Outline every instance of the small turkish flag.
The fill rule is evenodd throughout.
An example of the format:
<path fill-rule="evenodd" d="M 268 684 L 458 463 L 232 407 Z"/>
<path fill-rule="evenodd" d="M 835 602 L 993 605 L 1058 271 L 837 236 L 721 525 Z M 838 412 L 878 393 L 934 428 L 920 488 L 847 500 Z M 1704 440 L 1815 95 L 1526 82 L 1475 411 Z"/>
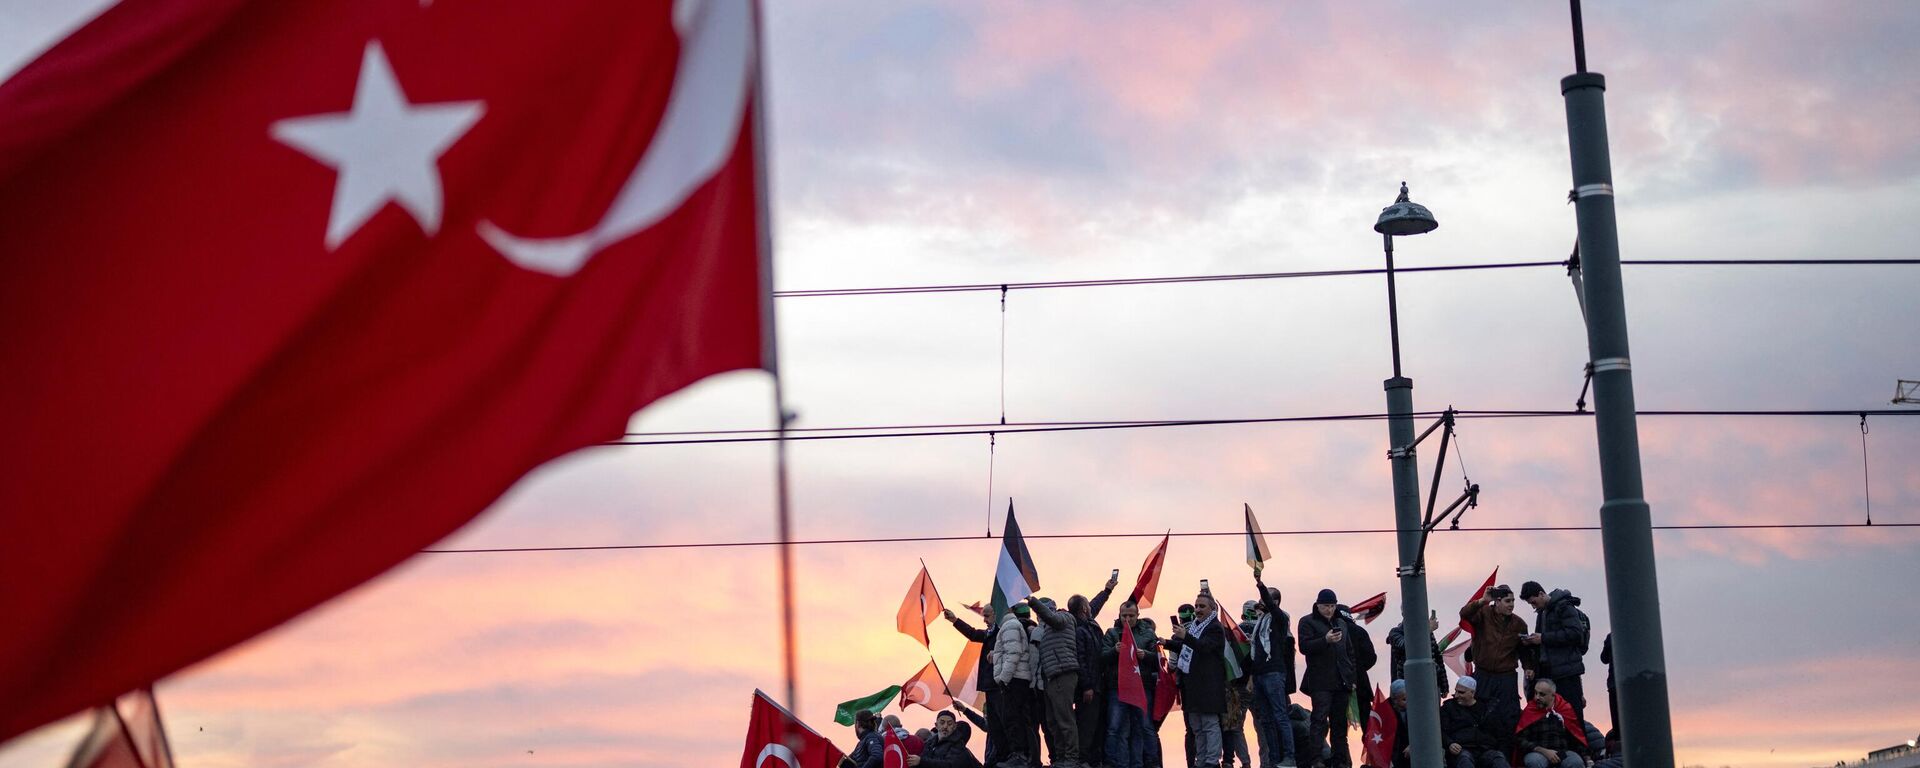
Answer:
<path fill-rule="evenodd" d="M 1141 652 L 1136 645 L 1131 623 L 1122 622 L 1120 642 L 1116 648 L 1117 664 L 1117 697 L 1121 703 L 1136 707 L 1144 713 L 1149 711 L 1149 702 L 1145 691 L 1143 677 L 1140 666 L 1140 659 L 1135 656 Z"/>
<path fill-rule="evenodd" d="M 718 371 L 771 366 L 763 197 L 756 137 L 757 31 L 752 0 L 653 2 L 122 0 L 0 85 L 0 403 L 10 427 L 0 464 L 0 739 L 135 689 L 274 626 L 382 572 L 470 520 L 535 465 L 619 435 L 635 409 Z"/>
<path fill-rule="evenodd" d="M 845 755 L 828 740 L 800 721 L 784 708 L 772 701 L 763 691 L 755 690 L 740 768 L 835 768 Z"/>
<path fill-rule="evenodd" d="M 897 730 L 883 726 L 883 768 L 908 768 L 906 747 L 899 737 Z"/>
<path fill-rule="evenodd" d="M 1374 700 L 1363 737 L 1364 745 L 1368 758 L 1368 763 L 1376 768 L 1386 768 L 1392 765 L 1392 760 L 1398 726 L 1398 718 L 1392 707 L 1390 700 L 1382 696 L 1377 685 L 1374 691 Z"/>
<path fill-rule="evenodd" d="M 927 626 L 936 618 L 941 616 L 945 608 L 927 569 L 924 565 L 903 600 L 901 607 L 897 611 L 897 630 L 930 648 L 930 641 L 926 631 Z"/>

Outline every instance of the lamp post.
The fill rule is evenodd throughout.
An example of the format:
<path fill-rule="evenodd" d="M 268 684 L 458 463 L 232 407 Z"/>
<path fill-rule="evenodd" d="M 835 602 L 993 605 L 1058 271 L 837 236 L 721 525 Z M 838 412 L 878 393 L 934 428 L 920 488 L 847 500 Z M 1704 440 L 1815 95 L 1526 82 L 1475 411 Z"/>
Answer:
<path fill-rule="evenodd" d="M 1414 459 L 1415 443 L 1411 380 L 1401 373 L 1393 251 L 1393 237 L 1423 234 L 1439 226 L 1429 209 L 1409 200 L 1407 185 L 1403 182 L 1396 202 L 1382 210 L 1374 229 L 1382 234 L 1385 253 L 1393 376 L 1384 382 L 1389 416 L 1390 457 L 1394 496 L 1405 655 L 1404 675 L 1407 685 L 1410 748 L 1413 768 L 1442 768 L 1439 722 L 1439 691 L 1427 684 L 1435 675 L 1426 584 L 1421 552 L 1424 528 L 1419 505 L 1418 471 Z"/>

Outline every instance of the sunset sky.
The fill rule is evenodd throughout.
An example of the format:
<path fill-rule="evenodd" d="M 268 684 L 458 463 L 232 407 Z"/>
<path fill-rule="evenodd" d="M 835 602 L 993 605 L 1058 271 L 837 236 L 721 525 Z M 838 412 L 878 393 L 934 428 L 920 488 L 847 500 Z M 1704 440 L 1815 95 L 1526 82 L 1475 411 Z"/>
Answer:
<path fill-rule="evenodd" d="M 1565 3 L 806 0 L 764 3 L 777 288 L 797 289 L 1367 268 L 1382 262 L 1373 220 L 1405 180 L 1442 226 L 1396 246 L 1400 266 L 1565 259 L 1575 238 L 1560 78 L 1573 70 Z M 178 757 L 189 768 L 304 766 L 721 766 L 738 760 L 752 690 L 781 691 L 778 588 L 772 547 L 421 555 L 355 592 L 157 686 Z M 1589 66 L 1605 76 L 1623 258 L 1911 258 L 1920 172 L 1920 4 L 1880 2 L 1594 2 L 1586 9 Z M 803 427 L 984 422 L 1008 421 L 1253 418 L 1382 412 L 1389 368 L 1384 280 L 1362 277 L 1020 291 L 1007 297 L 1003 370 L 999 294 L 992 292 L 780 299 L 776 305 L 787 396 Z M 1232 531 L 1248 502 L 1270 531 L 1391 527 L 1385 422 L 1359 421 L 1001 435 L 990 470 L 986 436 L 798 442 L 790 450 L 797 539 L 997 535 L 1010 497 L 1027 534 Z M 1767 768 L 1829 766 L 1920 733 L 1920 528 L 1656 532 L 1678 764 Z M 1644 409 L 1887 409 L 1896 378 L 1920 379 L 1920 266 L 1641 267 L 1625 269 L 1638 405 Z M 764 541 L 774 536 L 772 445 L 749 443 L 588 449 L 539 469 L 442 548 Z M 1460 452 L 1483 497 L 1456 533 L 1436 534 L 1428 555 L 1433 605 L 1445 616 L 1497 564 L 1505 581 L 1571 588 L 1594 623 L 1588 710 L 1606 720 L 1600 640 L 1610 625 L 1598 533 L 1475 533 L 1471 528 L 1595 524 L 1600 497 L 1592 422 L 1581 418 L 1463 420 Z M 1580 313 L 1560 268 L 1405 275 L 1398 285 L 1404 365 L 1420 409 L 1570 409 L 1587 359 Z M 1860 522 L 1867 512 L 1857 417 L 1640 419 L 1648 498 L 1657 524 Z M 801 716 L 846 748 L 854 736 L 831 722 L 834 704 L 907 680 L 928 658 L 892 621 L 923 559 L 950 604 L 985 599 L 999 540 L 928 542 L 797 547 Z M 1388 617 L 1369 628 L 1382 640 L 1399 610 L 1391 536 L 1276 535 L 1268 576 L 1296 617 L 1323 586 L 1351 601 L 1389 590 Z M 712 378 L 634 417 L 633 431 L 766 428 L 771 422 L 769 378 L 751 371 Z M 1091 594 L 1118 567 L 1126 591 L 1155 538 L 1030 539 L 1045 595 Z M 1880 416 L 1867 436 L 1875 523 L 1920 523 L 1920 418 Z M 1253 594 L 1238 538 L 1175 537 L 1154 616 L 1191 597 L 1201 577 L 1233 605 Z M 85 16 L 27 0 L 0 0 L 0 63 L 17 62 Z M 0 746 L 0 768 L 61 765 L 83 725 L 73 719 Z M 963 644 L 937 622 L 932 657 L 949 669 Z M 1462 482 L 1450 460 L 1441 493 Z"/>

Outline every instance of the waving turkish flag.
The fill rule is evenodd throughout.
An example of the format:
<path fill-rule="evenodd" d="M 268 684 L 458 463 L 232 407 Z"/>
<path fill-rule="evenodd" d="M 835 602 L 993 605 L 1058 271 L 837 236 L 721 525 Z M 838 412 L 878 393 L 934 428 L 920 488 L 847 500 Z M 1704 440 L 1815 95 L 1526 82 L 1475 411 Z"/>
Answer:
<path fill-rule="evenodd" d="M 0 404 L 10 425 L 0 463 L 0 739 L 138 687 L 267 629 L 376 575 L 473 518 L 533 466 L 620 434 L 633 410 L 715 372 L 772 365 L 757 134 L 757 14 L 750 0 L 511 2 L 504 0 L 123 0 L 0 85 Z"/>

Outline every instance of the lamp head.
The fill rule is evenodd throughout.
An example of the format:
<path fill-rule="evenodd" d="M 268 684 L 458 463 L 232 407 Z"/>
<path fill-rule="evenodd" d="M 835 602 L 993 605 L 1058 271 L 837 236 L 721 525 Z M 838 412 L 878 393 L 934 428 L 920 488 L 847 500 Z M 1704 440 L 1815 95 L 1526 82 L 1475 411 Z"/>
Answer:
<path fill-rule="evenodd" d="M 1391 236 L 1402 236 L 1424 234 L 1437 228 L 1438 224 L 1432 213 L 1425 206 L 1409 201 L 1407 185 L 1403 181 L 1397 200 L 1391 205 L 1383 209 L 1374 228 L 1376 232 Z"/>

